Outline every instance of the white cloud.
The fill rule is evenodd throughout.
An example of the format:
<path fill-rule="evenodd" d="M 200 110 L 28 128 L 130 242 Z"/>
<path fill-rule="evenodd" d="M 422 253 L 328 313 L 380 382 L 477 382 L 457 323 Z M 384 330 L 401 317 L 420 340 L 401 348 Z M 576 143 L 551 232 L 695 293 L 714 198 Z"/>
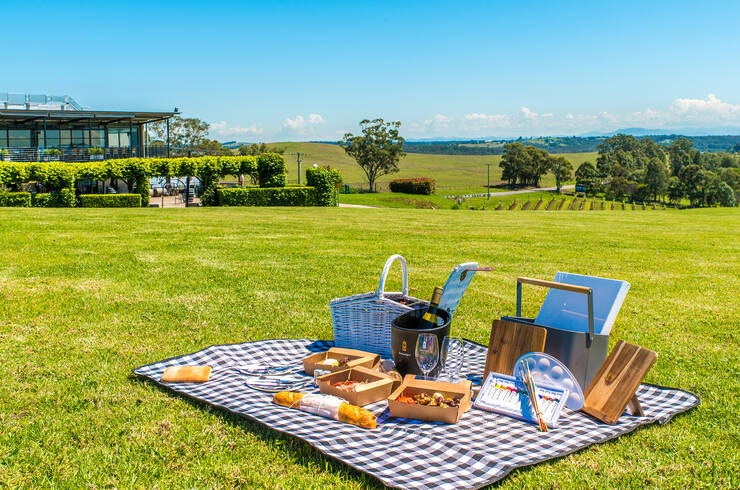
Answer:
<path fill-rule="evenodd" d="M 326 124 L 326 122 L 322 117 L 321 115 L 317 114 L 309 114 L 309 124 L 314 124 L 312 125 L 321 124 Z"/>
<path fill-rule="evenodd" d="M 704 119 L 716 121 L 723 120 L 733 120 L 740 119 L 740 105 L 731 104 L 722 101 L 714 94 L 708 94 L 707 99 L 677 98 L 673 103 L 672 108 L 678 115 L 687 119 Z"/>
<path fill-rule="evenodd" d="M 525 119 L 536 119 L 539 115 L 526 107 L 522 107 L 520 110 L 521 116 Z"/>
<path fill-rule="evenodd" d="M 319 129 L 327 125 L 327 121 L 319 114 L 312 113 L 305 117 L 299 114 L 293 118 L 287 117 L 284 121 L 279 134 L 283 138 L 310 138 L 319 136 Z"/>
<path fill-rule="evenodd" d="M 215 122 L 210 124 L 209 133 L 218 139 L 221 139 L 234 137 L 255 135 L 255 136 L 264 134 L 264 130 L 255 123 L 245 127 L 239 126 L 231 126 L 225 121 Z"/>

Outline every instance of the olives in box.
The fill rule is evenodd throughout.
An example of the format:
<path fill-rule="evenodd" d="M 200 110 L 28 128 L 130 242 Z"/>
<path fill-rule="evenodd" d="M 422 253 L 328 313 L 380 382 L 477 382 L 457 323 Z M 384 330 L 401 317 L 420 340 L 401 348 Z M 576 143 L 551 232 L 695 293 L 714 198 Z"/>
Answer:
<path fill-rule="evenodd" d="M 389 411 L 392 416 L 428 421 L 432 421 L 453 424 L 457 422 L 466 411 L 470 410 L 471 400 L 471 382 L 466 380 L 460 383 L 454 383 L 416 379 L 416 375 L 406 375 L 403 382 L 390 396 L 388 400 Z M 429 399 L 428 405 L 423 403 Z"/>

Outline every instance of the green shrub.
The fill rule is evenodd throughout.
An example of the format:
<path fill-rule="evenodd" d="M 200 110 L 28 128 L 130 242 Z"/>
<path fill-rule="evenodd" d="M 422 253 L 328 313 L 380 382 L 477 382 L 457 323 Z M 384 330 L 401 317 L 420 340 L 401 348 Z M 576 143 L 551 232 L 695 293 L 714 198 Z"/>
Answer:
<path fill-rule="evenodd" d="M 429 195 L 433 193 L 436 189 L 436 182 L 434 179 L 422 177 L 423 178 L 406 178 L 393 180 L 390 184 L 390 188 L 391 192 L 414 194 Z"/>
<path fill-rule="evenodd" d="M 260 187 L 267 188 L 273 188 L 284 187 L 286 183 L 286 169 L 284 157 L 282 155 L 273 153 L 265 153 L 257 157 L 257 169 Z"/>
<path fill-rule="evenodd" d="M 31 194 L 27 192 L 8 192 L 0 191 L 0 207 L 31 207 Z"/>
<path fill-rule="evenodd" d="M 101 148 L 95 147 L 93 147 L 88 149 L 88 154 L 91 155 L 102 155 L 104 154 L 104 150 Z"/>
<path fill-rule="evenodd" d="M 91 208 L 113 208 L 136 207 L 141 207 L 141 195 L 137 193 L 135 194 L 85 194 L 79 196 L 80 207 Z"/>
<path fill-rule="evenodd" d="M 203 191 L 200 196 L 200 202 L 202 206 L 218 206 L 219 204 L 218 197 L 219 199 L 218 190 L 225 188 L 222 186 L 212 185 Z"/>
<path fill-rule="evenodd" d="M 321 206 L 336 207 L 338 204 L 338 188 L 342 180 L 341 175 L 339 171 L 328 166 L 324 167 L 307 168 L 306 172 L 306 181 L 308 185 L 316 189 L 317 201 L 317 205 Z"/>
<path fill-rule="evenodd" d="M 245 188 L 241 188 L 219 188 L 217 191 L 218 197 L 218 201 L 221 206 L 318 206 L 316 189 L 312 187 Z"/>
<path fill-rule="evenodd" d="M 54 148 L 49 148 L 44 150 L 44 155 L 47 156 L 61 156 L 62 153 L 61 150 Z"/>
<path fill-rule="evenodd" d="M 53 191 L 49 193 L 37 193 L 32 195 L 31 203 L 33 207 L 75 207 L 77 200 L 75 193 L 73 189 L 63 189 L 58 191 Z"/>

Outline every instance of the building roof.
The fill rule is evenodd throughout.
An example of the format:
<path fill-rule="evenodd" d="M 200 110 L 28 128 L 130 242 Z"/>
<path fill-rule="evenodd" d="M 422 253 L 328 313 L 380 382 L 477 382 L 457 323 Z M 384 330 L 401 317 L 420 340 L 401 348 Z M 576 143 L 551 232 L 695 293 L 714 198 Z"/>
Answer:
<path fill-rule="evenodd" d="M 179 114 L 179 112 L 146 112 L 124 111 L 70 110 L 49 110 L 27 109 L 0 109 L 0 121 L 11 121 L 19 123 L 45 120 L 63 123 L 67 123 L 91 120 L 103 123 L 122 122 L 126 122 L 130 121 L 134 124 L 141 124 L 153 122 L 169 118 Z"/>
<path fill-rule="evenodd" d="M 171 112 L 108 111 L 92 110 L 79 104 L 75 99 L 67 95 L 62 96 L 35 94 L 0 93 L 0 121 L 12 121 L 18 123 L 47 120 L 51 120 L 55 122 L 66 123 L 92 120 L 103 123 L 120 122 L 131 122 L 135 124 L 141 124 L 163 120 L 179 114 L 177 109 Z"/>

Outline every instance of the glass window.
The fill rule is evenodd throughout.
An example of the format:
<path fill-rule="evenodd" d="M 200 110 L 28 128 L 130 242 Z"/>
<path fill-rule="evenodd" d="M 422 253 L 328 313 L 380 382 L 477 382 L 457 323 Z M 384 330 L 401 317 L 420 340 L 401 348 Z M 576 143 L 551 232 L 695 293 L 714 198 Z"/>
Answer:
<path fill-rule="evenodd" d="M 60 146 L 60 132 L 58 128 L 51 129 L 47 128 L 46 137 L 46 147 L 56 147 Z M 43 145 L 43 130 L 40 137 L 41 144 Z"/>
<path fill-rule="evenodd" d="M 72 146 L 86 146 L 86 131 L 79 129 L 74 129 L 72 132 Z"/>
<path fill-rule="evenodd" d="M 71 130 L 68 128 L 63 128 L 61 129 L 60 130 L 60 146 L 67 147 L 71 145 Z"/>
<path fill-rule="evenodd" d="M 128 129 L 121 129 L 119 139 L 120 137 L 120 147 L 129 147 L 130 143 L 130 137 Z"/>
<path fill-rule="evenodd" d="M 18 130 L 14 129 L 9 131 L 9 147 L 16 148 L 27 148 L 31 147 L 31 130 L 26 129 Z"/>
<path fill-rule="evenodd" d="M 119 136 L 118 129 L 116 128 L 108 128 L 108 147 L 113 147 L 111 148 L 119 147 Z"/>
<path fill-rule="evenodd" d="M 7 133 L 5 128 L 0 128 L 0 147 L 7 147 L 8 145 L 7 137 Z"/>
<path fill-rule="evenodd" d="M 103 130 L 95 129 L 91 131 L 91 138 L 90 147 L 99 147 L 101 148 L 105 146 L 104 135 Z"/>

